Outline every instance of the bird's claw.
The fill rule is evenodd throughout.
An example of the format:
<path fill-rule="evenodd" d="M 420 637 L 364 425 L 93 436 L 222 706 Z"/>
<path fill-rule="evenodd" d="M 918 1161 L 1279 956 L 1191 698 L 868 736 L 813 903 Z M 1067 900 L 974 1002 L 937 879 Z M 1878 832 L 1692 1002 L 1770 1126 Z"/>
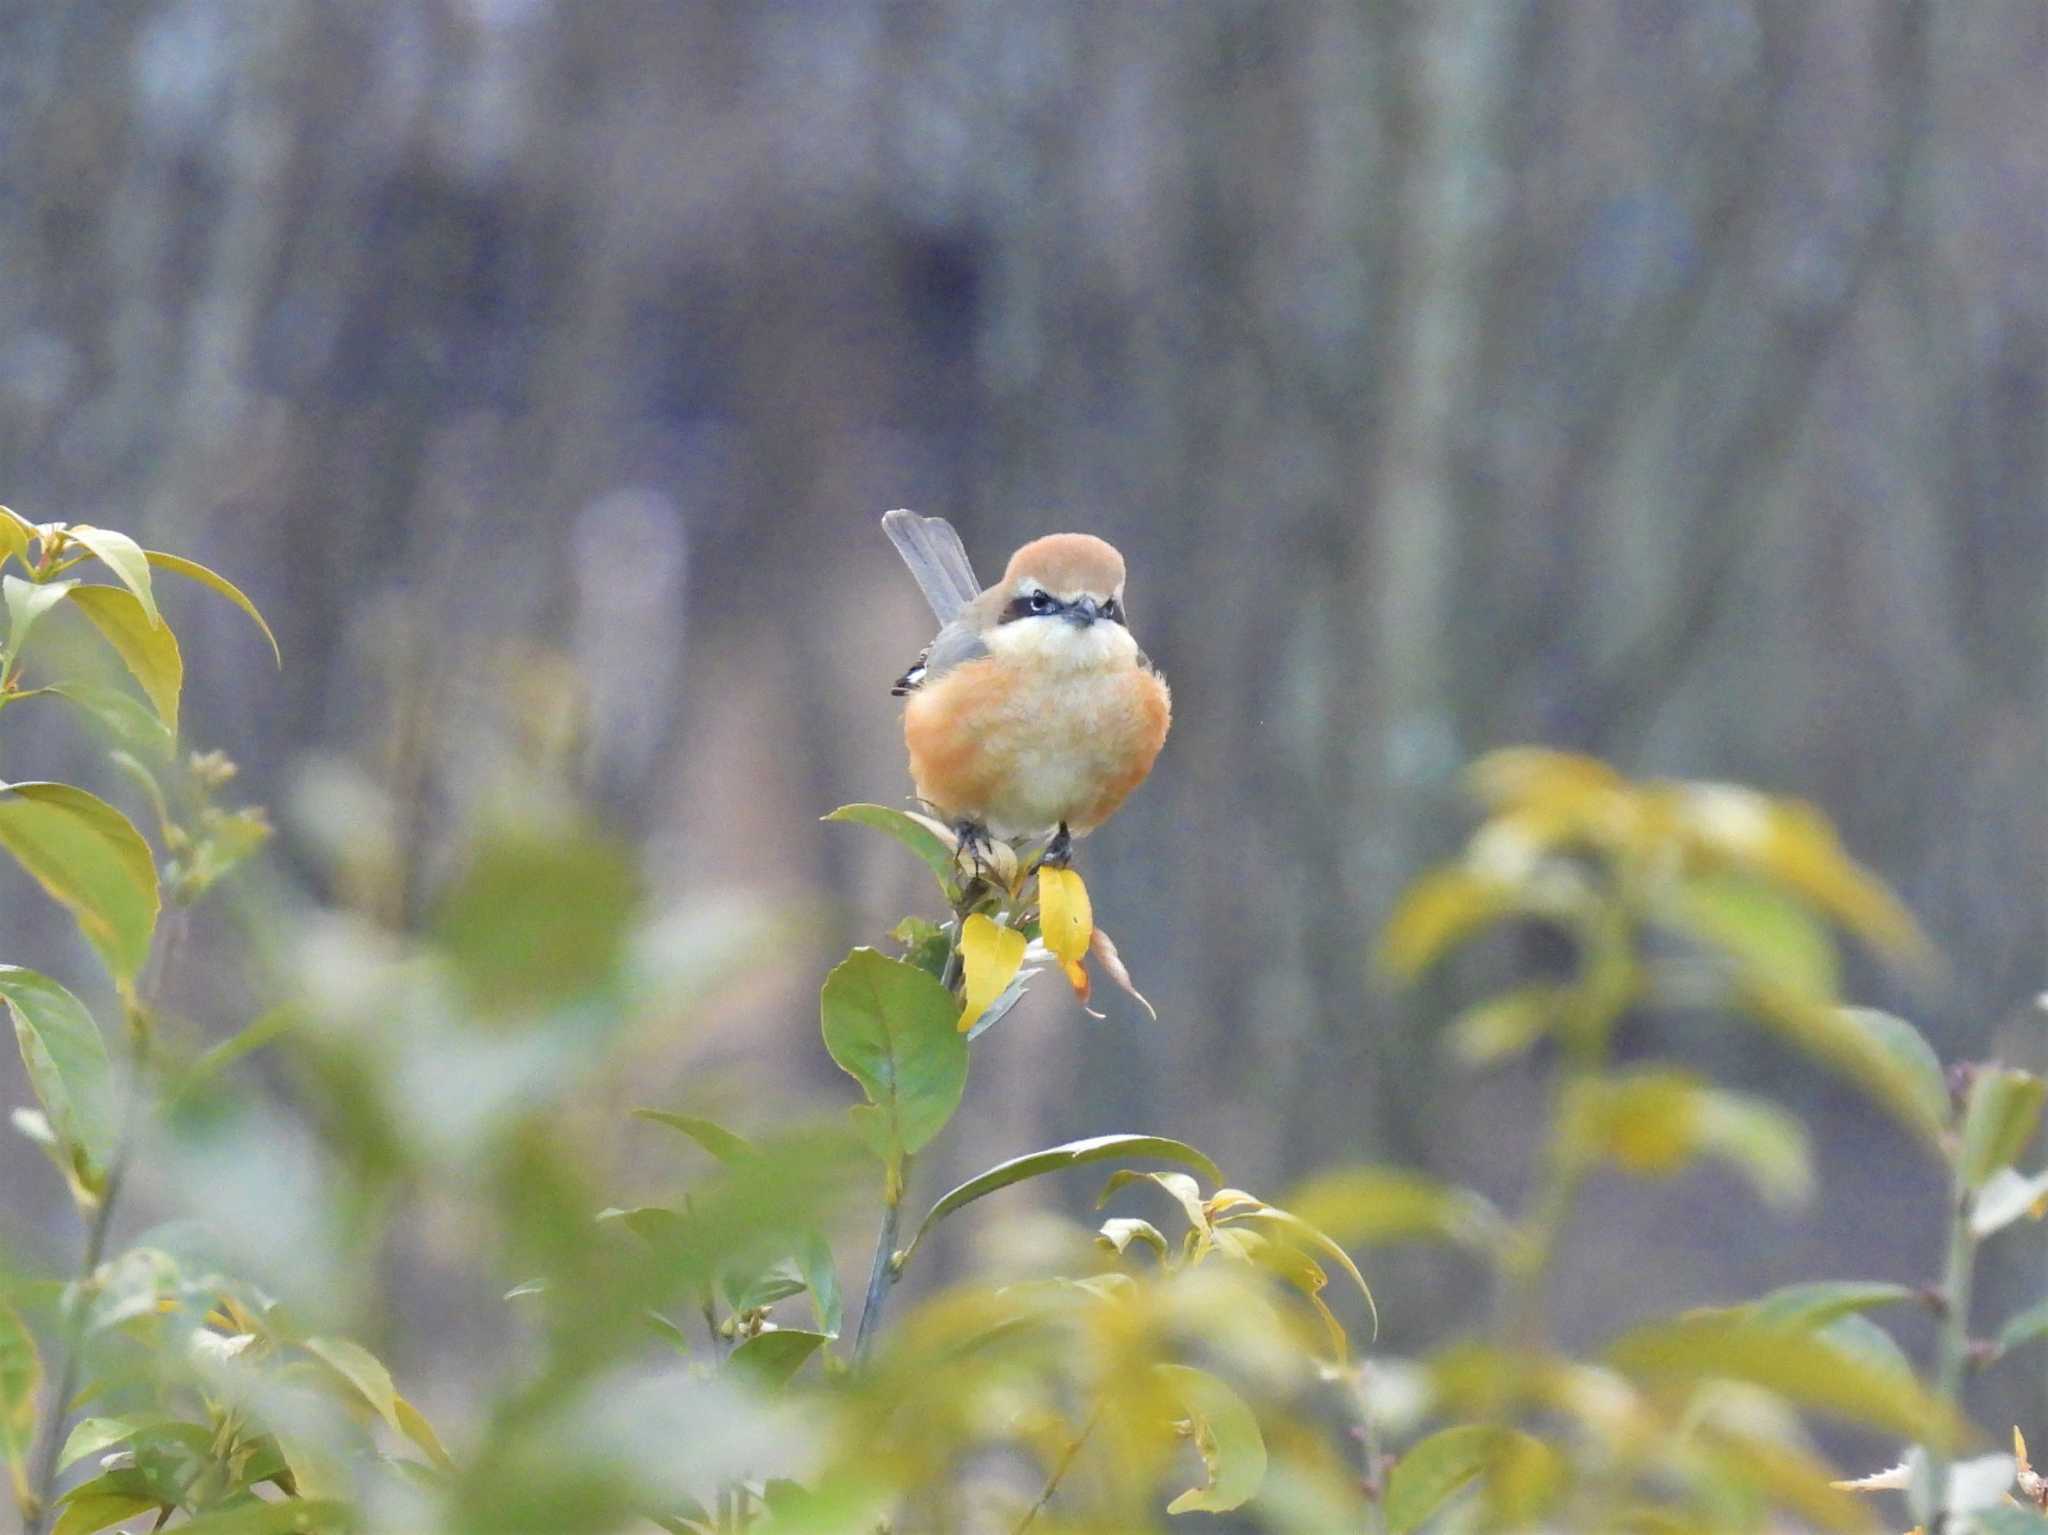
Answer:
<path fill-rule="evenodd" d="M 1039 859 L 1039 867 L 1050 867 L 1064 869 L 1070 865 L 1073 852 L 1073 840 L 1068 826 L 1062 821 L 1054 835 L 1048 842 Z"/>
<path fill-rule="evenodd" d="M 959 854 L 968 857 L 971 872 L 971 883 L 988 883 L 995 867 L 991 858 L 994 844 L 992 834 L 986 825 L 969 819 L 963 819 L 954 825 Z"/>

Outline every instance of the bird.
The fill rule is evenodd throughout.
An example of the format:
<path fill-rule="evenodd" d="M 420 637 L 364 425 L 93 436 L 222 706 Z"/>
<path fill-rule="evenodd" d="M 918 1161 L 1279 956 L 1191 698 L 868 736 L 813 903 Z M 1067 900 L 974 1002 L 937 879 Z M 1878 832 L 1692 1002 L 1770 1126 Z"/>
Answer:
<path fill-rule="evenodd" d="M 957 531 L 945 519 L 898 508 L 885 514 L 882 524 L 940 622 L 938 633 L 891 690 L 906 699 L 903 728 L 916 795 L 953 826 L 963 850 L 977 850 L 991 836 L 1011 841 L 1047 836 L 1041 862 L 1058 867 L 1071 860 L 1073 839 L 1101 827 L 1148 776 L 1171 727 L 1171 690 L 1132 637 L 1125 605 L 1125 559 L 1110 543 L 1087 533 L 1056 533 L 1027 542 L 1012 555 L 999 581 L 983 591 Z"/>

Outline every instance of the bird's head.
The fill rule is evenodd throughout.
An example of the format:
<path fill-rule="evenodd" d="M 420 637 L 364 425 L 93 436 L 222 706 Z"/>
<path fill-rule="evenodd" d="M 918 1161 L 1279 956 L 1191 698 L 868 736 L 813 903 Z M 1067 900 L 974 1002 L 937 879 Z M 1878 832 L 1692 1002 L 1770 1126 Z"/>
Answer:
<path fill-rule="evenodd" d="M 1016 551 L 990 597 L 997 602 L 985 640 L 996 653 L 1027 656 L 1061 667 L 1079 668 L 1128 662 L 1136 653 L 1124 609 L 1125 564 L 1115 547 L 1090 534 L 1066 533 L 1039 538 Z"/>

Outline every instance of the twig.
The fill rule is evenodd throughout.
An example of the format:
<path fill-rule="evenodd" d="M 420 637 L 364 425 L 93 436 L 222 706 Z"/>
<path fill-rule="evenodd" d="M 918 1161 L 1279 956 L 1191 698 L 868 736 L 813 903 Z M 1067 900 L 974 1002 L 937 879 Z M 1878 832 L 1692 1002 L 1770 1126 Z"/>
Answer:
<path fill-rule="evenodd" d="M 1079 1434 L 1068 1446 L 1050 1473 L 1047 1481 L 1036 1501 L 1027 1509 L 1013 1530 L 1012 1535 L 1022 1535 L 1048 1505 L 1080 1451 L 1086 1443 L 1100 1419 L 1102 1409 L 1099 1404 Z"/>
<path fill-rule="evenodd" d="M 901 1164 L 900 1176 L 885 1188 L 883 1215 L 878 1233 L 869 1282 L 854 1346 L 855 1365 L 864 1363 L 873 1345 L 875 1332 L 889 1291 L 895 1281 L 894 1254 L 899 1225 L 903 1182 L 907 1180 L 911 1160 L 906 1156 Z"/>

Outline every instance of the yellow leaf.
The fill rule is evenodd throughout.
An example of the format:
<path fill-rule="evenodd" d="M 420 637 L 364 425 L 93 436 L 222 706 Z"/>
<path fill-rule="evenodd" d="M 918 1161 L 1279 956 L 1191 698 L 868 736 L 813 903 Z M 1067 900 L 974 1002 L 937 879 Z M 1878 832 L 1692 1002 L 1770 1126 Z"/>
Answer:
<path fill-rule="evenodd" d="M 961 1033 L 968 1032 L 1010 984 L 1021 967 L 1028 942 L 1021 931 L 1003 927 L 982 913 L 969 916 L 963 924 L 960 943 L 964 975 L 965 1004 L 957 1026 Z"/>
<path fill-rule="evenodd" d="M 72 589 L 70 603 L 98 629 L 142 688 L 165 725 L 176 732 L 183 667 L 179 647 L 171 630 L 126 589 L 103 585 L 86 585 Z"/>
<path fill-rule="evenodd" d="M 1387 924 L 1380 941 L 1377 960 L 1381 968 L 1397 980 L 1414 981 L 1448 951 L 1512 909 L 1511 893 L 1497 878 L 1462 867 L 1447 867 L 1423 876 L 1407 889 Z"/>
<path fill-rule="evenodd" d="M 1070 868 L 1041 867 L 1038 874 L 1041 934 L 1046 948 L 1055 957 L 1084 1007 L 1090 998 L 1091 984 L 1083 963 L 1088 953 L 1094 931 L 1090 898 L 1080 875 Z"/>
<path fill-rule="evenodd" d="M 1092 908 L 1087 890 L 1079 874 L 1070 868 L 1041 867 L 1039 874 L 1041 932 L 1047 949 L 1066 965 L 1078 965 L 1087 955 L 1093 930 Z"/>

